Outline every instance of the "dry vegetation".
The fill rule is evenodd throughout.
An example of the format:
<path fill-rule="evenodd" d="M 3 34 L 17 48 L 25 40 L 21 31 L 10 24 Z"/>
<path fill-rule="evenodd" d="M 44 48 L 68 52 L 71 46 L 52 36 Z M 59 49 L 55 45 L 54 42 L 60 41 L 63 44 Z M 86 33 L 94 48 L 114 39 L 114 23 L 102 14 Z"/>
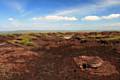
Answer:
<path fill-rule="evenodd" d="M 15 34 L 1 34 L 0 37 L 0 80 L 120 80 L 120 32 L 70 32 L 64 33 L 58 32 L 60 33 L 35 33 Z M 99 66 L 96 68 L 89 66 L 93 62 L 88 63 L 89 59 L 85 59 L 85 61 L 83 61 L 77 57 L 81 57 L 82 56 L 94 57 L 96 56 L 100 58 L 103 62 L 102 66 Z M 81 64 L 83 68 L 80 67 Z"/>

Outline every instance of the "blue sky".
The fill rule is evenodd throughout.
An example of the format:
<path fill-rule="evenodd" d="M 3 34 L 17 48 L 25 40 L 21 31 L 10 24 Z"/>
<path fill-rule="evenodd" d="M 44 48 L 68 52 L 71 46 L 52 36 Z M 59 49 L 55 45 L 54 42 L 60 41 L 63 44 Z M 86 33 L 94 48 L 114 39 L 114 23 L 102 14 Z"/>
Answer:
<path fill-rule="evenodd" d="M 0 31 L 11 30 L 120 30 L 120 0 L 0 0 Z"/>

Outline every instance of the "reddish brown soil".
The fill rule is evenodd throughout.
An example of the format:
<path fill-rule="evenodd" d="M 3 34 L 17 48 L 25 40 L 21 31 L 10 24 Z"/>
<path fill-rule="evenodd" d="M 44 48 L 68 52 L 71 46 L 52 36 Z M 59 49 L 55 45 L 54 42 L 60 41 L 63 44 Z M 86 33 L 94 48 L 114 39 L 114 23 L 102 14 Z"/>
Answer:
<path fill-rule="evenodd" d="M 34 35 L 32 34 L 30 35 L 36 36 L 36 39 L 33 39 L 33 41 L 35 45 L 34 47 L 28 46 L 21 46 L 9 43 L 6 41 L 9 39 L 16 39 L 16 37 L 12 37 L 12 38 L 10 36 L 2 37 L 0 35 L 0 44 L 4 43 L 6 44 L 0 45 L 0 80 L 120 80 L 120 42 L 119 40 L 105 41 L 97 41 L 96 39 L 82 40 L 78 38 L 65 39 L 58 37 L 56 33 L 49 33 L 49 36 L 46 37 L 46 36 L 35 34 Z M 103 75 L 101 76 L 93 74 L 88 73 L 88 71 L 84 71 L 80 69 L 80 68 L 74 60 L 75 57 L 82 56 L 82 55 L 87 56 L 98 56 L 108 63 L 109 63 L 109 65 L 104 65 L 107 66 L 111 65 L 114 66 L 117 73 L 110 75 Z M 95 33 L 65 33 L 67 34 L 71 34 L 88 36 L 92 34 L 97 34 Z M 101 33 L 101 34 L 109 36 L 110 35 L 120 35 L 120 33 L 118 32 L 116 33 L 112 32 L 114 33 L 108 32 L 110 33 L 105 32 Z M 108 67 L 103 68 L 100 68 L 100 70 L 103 70 Z"/>

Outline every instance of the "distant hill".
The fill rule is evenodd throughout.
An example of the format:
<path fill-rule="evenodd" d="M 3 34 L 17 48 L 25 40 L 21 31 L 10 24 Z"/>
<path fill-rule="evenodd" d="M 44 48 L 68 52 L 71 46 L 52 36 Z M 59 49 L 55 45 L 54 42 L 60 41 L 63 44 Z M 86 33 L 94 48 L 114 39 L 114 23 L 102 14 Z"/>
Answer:
<path fill-rule="evenodd" d="M 41 33 L 54 32 L 120 32 L 120 31 L 108 31 L 94 30 L 17 30 L 15 31 L 0 31 L 0 34 L 4 34 L 13 33 L 37 33 L 41 32 Z"/>

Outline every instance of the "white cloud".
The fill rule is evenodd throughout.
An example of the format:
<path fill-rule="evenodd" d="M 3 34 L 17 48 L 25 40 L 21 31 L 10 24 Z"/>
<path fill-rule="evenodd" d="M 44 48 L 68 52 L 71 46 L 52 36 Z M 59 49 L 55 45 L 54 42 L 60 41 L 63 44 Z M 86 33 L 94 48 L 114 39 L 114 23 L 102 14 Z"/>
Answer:
<path fill-rule="evenodd" d="M 8 21 L 13 21 L 15 19 L 11 17 L 12 18 L 8 18 Z"/>
<path fill-rule="evenodd" d="M 109 19 L 120 18 L 120 14 L 113 14 L 106 16 L 102 16 L 103 19 Z"/>
<path fill-rule="evenodd" d="M 81 20 L 90 21 L 94 21 L 102 19 L 98 16 L 87 16 L 85 17 Z"/>
<path fill-rule="evenodd" d="M 107 20 L 111 19 L 120 18 L 120 14 L 109 14 L 111 15 L 103 16 L 86 16 L 83 18 L 82 19 L 82 20 L 87 21 L 92 21 L 103 20 Z"/>
<path fill-rule="evenodd" d="M 35 17 L 31 19 L 34 20 L 46 20 L 59 21 L 61 20 L 66 21 L 74 21 L 79 20 L 75 17 L 71 17 L 63 16 L 45 16 L 43 17 Z"/>

